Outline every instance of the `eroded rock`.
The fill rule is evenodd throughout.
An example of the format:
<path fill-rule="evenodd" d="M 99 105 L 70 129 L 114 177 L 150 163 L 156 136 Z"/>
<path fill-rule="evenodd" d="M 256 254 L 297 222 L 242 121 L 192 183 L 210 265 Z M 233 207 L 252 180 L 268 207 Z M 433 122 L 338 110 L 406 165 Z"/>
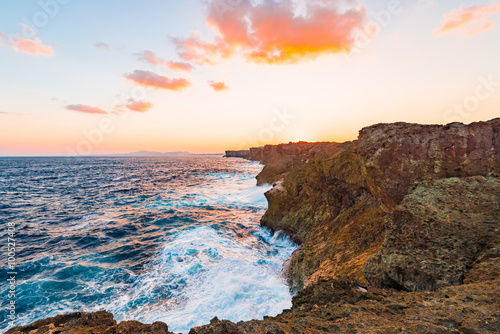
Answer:
<path fill-rule="evenodd" d="M 364 270 L 367 280 L 373 285 L 383 287 L 392 287 L 413 291 L 432 290 L 446 286 L 463 284 L 465 276 L 478 258 L 484 253 L 500 244 L 500 179 L 495 177 L 488 178 L 476 176 L 463 178 L 447 178 L 424 183 L 418 186 L 407 195 L 388 220 L 385 240 L 380 251 L 366 262 Z"/>

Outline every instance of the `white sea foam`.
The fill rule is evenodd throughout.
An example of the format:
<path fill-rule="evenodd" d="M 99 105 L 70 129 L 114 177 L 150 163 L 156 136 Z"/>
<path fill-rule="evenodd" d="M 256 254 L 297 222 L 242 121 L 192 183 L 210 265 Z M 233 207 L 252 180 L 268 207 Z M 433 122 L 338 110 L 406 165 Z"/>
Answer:
<path fill-rule="evenodd" d="M 213 316 L 234 321 L 257 319 L 262 319 L 264 315 L 272 316 L 291 306 L 291 296 L 288 288 L 280 275 L 282 263 L 296 248 L 289 240 L 272 238 L 269 232 L 257 228 L 254 242 L 260 243 L 260 248 L 251 248 L 232 239 L 223 233 L 206 226 L 183 231 L 165 246 L 151 266 L 150 271 L 138 278 L 135 285 L 129 288 L 127 292 L 105 307 L 116 314 L 119 320 L 134 319 L 148 323 L 156 321 L 165 321 L 174 332 L 187 332 L 191 327 L 208 323 Z M 139 300 L 141 296 L 146 299 L 159 301 L 146 306 L 130 307 L 132 301 Z M 269 244 L 259 241 L 258 236 L 269 239 Z M 271 252 L 275 248 L 279 248 L 280 252 Z"/>
<path fill-rule="evenodd" d="M 232 173 L 217 173 L 198 176 L 205 181 L 198 185 L 183 189 L 182 195 L 179 197 L 179 188 L 173 189 L 166 188 L 161 199 L 157 201 L 150 202 L 147 206 L 159 209 L 163 207 L 178 207 L 176 208 L 210 206 L 217 207 L 222 206 L 234 208 L 240 208 L 251 207 L 264 210 L 267 208 L 267 201 L 264 195 L 272 186 L 268 185 L 260 186 L 256 186 L 255 176 L 262 167 L 255 164 L 249 164 L 248 172 L 236 174 Z"/>

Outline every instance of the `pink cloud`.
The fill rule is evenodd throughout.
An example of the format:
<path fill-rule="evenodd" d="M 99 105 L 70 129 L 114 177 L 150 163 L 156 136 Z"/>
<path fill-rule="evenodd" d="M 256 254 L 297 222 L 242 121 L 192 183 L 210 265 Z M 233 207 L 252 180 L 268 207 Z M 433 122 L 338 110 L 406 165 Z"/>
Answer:
<path fill-rule="evenodd" d="M 107 114 L 109 113 L 100 108 L 87 105 L 77 104 L 72 104 L 65 107 L 67 108 L 65 109 L 70 110 L 84 113 L 93 114 Z"/>
<path fill-rule="evenodd" d="M 162 59 L 158 57 L 152 51 L 146 50 L 141 53 L 137 54 L 140 60 L 147 63 L 155 65 L 159 65 L 171 70 L 177 70 L 186 71 L 190 72 L 194 67 L 190 64 L 185 62 L 181 62 L 167 61 Z"/>
<path fill-rule="evenodd" d="M 23 33 L 19 33 L 15 36 L 10 38 L 4 33 L 0 32 L 0 42 L 5 40 L 6 44 L 5 45 L 10 48 L 17 52 L 25 53 L 33 55 L 53 56 L 55 51 L 49 46 L 43 45 L 40 39 L 38 38 L 33 30 L 24 24 L 20 24 L 20 27 Z"/>
<path fill-rule="evenodd" d="M 132 81 L 137 84 L 149 87 L 165 89 L 179 91 L 188 87 L 192 84 L 189 81 L 183 78 L 173 79 L 163 76 L 157 74 L 153 72 L 140 70 L 136 70 L 132 73 L 125 75 L 125 78 Z"/>
<path fill-rule="evenodd" d="M 103 50 L 107 50 L 109 49 L 109 45 L 108 44 L 101 41 L 97 42 L 94 46 L 95 48 Z"/>
<path fill-rule="evenodd" d="M 249 1 L 240 1 L 237 5 L 221 7 L 219 1 L 214 1 L 209 5 L 207 21 L 208 25 L 219 34 L 213 42 L 203 42 L 196 33 L 186 39 L 174 38 L 173 42 L 176 46 L 179 55 L 182 59 L 200 64 L 212 64 L 223 58 L 227 58 L 235 54 L 241 54 L 251 61 L 259 63 L 296 63 L 304 59 L 315 58 L 322 54 L 334 53 L 348 51 L 352 48 L 355 42 L 355 31 L 363 28 L 367 22 L 366 12 L 363 8 L 359 7 L 341 12 L 334 4 L 319 0 L 309 0 L 305 6 L 305 12 L 298 14 L 297 3 L 291 0 L 265 0 L 257 4 L 253 4 Z"/>
<path fill-rule="evenodd" d="M 145 101 L 140 100 L 136 100 L 132 98 L 130 98 L 126 101 L 126 105 L 116 105 L 112 108 L 112 112 L 116 114 L 118 114 L 126 111 L 126 109 L 139 112 L 145 112 L 152 108 L 153 107 L 153 103 Z"/>
<path fill-rule="evenodd" d="M 173 38 L 172 40 L 176 47 L 179 55 L 182 59 L 201 65 L 210 64 L 208 65 L 213 65 L 217 62 L 219 58 L 229 58 L 233 53 L 231 47 L 218 37 L 215 43 L 208 43 L 200 40 L 197 34 L 193 34 L 190 38 L 185 39 L 177 38 Z"/>
<path fill-rule="evenodd" d="M 208 81 L 208 84 L 216 91 L 221 91 L 229 89 L 229 87 L 223 82 Z"/>
<path fill-rule="evenodd" d="M 145 112 L 152 108 L 153 106 L 154 105 L 150 102 L 140 101 L 136 101 L 132 99 L 130 99 L 128 104 L 126 106 L 129 110 L 141 112 Z"/>
<path fill-rule="evenodd" d="M 448 13 L 443 15 L 444 19 L 444 22 L 441 28 L 434 31 L 435 35 L 438 35 L 448 33 L 456 33 L 465 37 L 469 37 L 492 28 L 496 23 L 492 21 L 483 22 L 488 16 L 500 12 L 500 2 L 497 2 L 491 6 L 485 5 L 480 6 L 476 5 L 465 8 L 462 4 L 459 8 L 455 9 Z"/>
<path fill-rule="evenodd" d="M 24 37 L 15 37 L 8 40 L 11 47 L 14 51 L 19 52 L 35 55 L 52 56 L 54 55 L 54 51 L 50 46 L 46 46 L 42 44 L 41 40 L 36 36 L 34 40 Z"/>

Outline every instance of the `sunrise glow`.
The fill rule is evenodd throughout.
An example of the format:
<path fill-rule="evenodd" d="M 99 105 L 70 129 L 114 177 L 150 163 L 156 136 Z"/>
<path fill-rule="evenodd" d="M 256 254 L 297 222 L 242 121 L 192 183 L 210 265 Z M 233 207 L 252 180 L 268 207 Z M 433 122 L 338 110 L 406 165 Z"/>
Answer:
<path fill-rule="evenodd" d="M 23 155 L 94 155 L 145 150 L 167 152 L 219 153 L 225 150 L 292 141 L 343 141 L 356 139 L 359 128 L 375 123 L 399 121 L 442 124 L 456 121 L 466 123 L 498 117 L 500 102 L 500 2 L 496 1 L 322 1 L 318 0 L 164 1 L 137 2 L 127 1 L 52 1 L 3 2 L 0 18 L 0 92 L 0 156 Z"/>

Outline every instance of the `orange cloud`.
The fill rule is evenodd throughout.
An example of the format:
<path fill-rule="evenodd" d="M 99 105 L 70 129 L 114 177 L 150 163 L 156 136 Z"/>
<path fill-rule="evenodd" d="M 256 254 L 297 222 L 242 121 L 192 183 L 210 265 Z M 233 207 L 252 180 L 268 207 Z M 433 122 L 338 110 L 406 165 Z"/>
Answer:
<path fill-rule="evenodd" d="M 128 104 L 126 106 L 129 110 L 141 112 L 145 112 L 152 108 L 153 106 L 154 105 L 150 102 L 140 101 L 136 101 L 132 99 L 130 99 Z"/>
<path fill-rule="evenodd" d="M 166 67 L 171 69 L 172 70 L 177 70 L 190 71 L 194 68 L 193 67 L 191 64 L 183 62 L 175 62 L 169 61 L 165 63 Z"/>
<path fill-rule="evenodd" d="M 178 91 L 188 87 L 192 84 L 189 81 L 183 78 L 173 79 L 163 76 L 157 74 L 153 72 L 140 70 L 135 70 L 133 73 L 125 75 L 125 78 L 132 81 L 137 84 L 149 87 L 166 89 L 171 90 Z"/>
<path fill-rule="evenodd" d="M 100 108 L 86 105 L 78 104 L 72 104 L 65 107 L 67 108 L 65 109 L 70 110 L 84 113 L 93 114 L 108 114 L 107 112 Z"/>
<path fill-rule="evenodd" d="M 24 24 L 20 24 L 21 29 L 26 36 L 18 33 L 16 36 L 10 38 L 5 34 L 0 32 L 0 41 L 7 41 L 6 45 L 15 51 L 29 54 L 34 55 L 53 56 L 55 51 L 49 46 L 43 45 L 40 39 L 38 38 L 33 30 Z"/>
<path fill-rule="evenodd" d="M 470 7 L 464 8 L 462 4 L 458 9 L 454 9 L 449 13 L 443 15 L 444 19 L 444 22 L 441 28 L 434 31 L 435 35 L 438 35 L 446 33 L 451 33 L 455 32 L 462 36 L 468 37 L 490 29 L 495 25 L 495 22 L 490 21 L 482 22 L 488 15 L 494 14 L 500 12 L 500 2 L 497 2 L 491 6 L 485 5 L 479 6 L 475 5 Z"/>
<path fill-rule="evenodd" d="M 216 91 L 221 91 L 229 89 L 229 87 L 223 82 L 208 81 L 208 84 Z"/>
<path fill-rule="evenodd" d="M 226 58 L 236 53 L 242 54 L 252 62 L 273 64 L 284 63 L 296 63 L 307 58 L 314 58 L 322 54 L 350 51 L 355 42 L 355 31 L 364 27 L 367 22 L 366 11 L 359 7 L 342 12 L 333 4 L 318 0 L 311 0 L 306 3 L 304 12 L 299 12 L 296 1 L 288 0 L 265 0 L 257 4 L 253 4 L 249 1 L 240 1 L 236 4 L 232 5 L 221 6 L 220 1 L 214 0 L 209 7 L 207 22 L 218 34 L 213 43 L 202 42 L 196 34 L 186 39 L 173 38 L 173 42 L 176 46 L 179 55 L 182 59 L 200 64 L 213 64 L 222 58 Z"/>
<path fill-rule="evenodd" d="M 179 70 L 186 71 L 190 72 L 193 68 L 191 64 L 184 62 L 166 61 L 158 57 L 152 51 L 146 50 L 141 53 L 137 54 L 139 56 L 139 60 L 150 64 L 162 66 L 171 70 Z"/>

